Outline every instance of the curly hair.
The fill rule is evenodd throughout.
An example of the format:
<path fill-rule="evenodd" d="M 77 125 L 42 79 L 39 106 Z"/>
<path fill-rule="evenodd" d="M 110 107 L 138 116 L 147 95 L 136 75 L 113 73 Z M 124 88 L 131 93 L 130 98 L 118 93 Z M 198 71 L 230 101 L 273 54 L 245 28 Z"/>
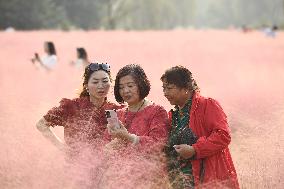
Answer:
<path fill-rule="evenodd" d="M 148 96 L 151 86 L 149 81 L 143 69 L 140 65 L 134 64 L 129 64 L 120 69 L 116 76 L 114 88 L 114 93 L 116 101 L 120 103 L 124 103 L 124 101 L 119 92 L 119 82 L 121 78 L 128 75 L 132 76 L 134 80 L 138 87 L 139 96 L 140 100 L 144 99 L 147 95 Z"/>
<path fill-rule="evenodd" d="M 182 89 L 188 89 L 192 91 L 199 91 L 200 88 L 198 86 L 196 82 L 193 78 L 192 73 L 186 68 L 180 65 L 171 68 L 165 71 L 165 73 L 161 76 L 160 80 L 169 84 L 173 84 Z"/>

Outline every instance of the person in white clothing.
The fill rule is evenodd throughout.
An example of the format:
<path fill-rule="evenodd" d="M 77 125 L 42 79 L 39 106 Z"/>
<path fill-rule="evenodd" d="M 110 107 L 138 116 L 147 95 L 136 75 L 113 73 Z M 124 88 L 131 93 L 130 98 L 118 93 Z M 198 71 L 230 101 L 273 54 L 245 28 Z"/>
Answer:
<path fill-rule="evenodd" d="M 71 61 L 71 65 L 72 65 L 79 69 L 82 68 L 84 69 L 88 64 L 89 66 L 89 62 L 87 53 L 85 49 L 81 47 L 76 49 L 77 53 L 77 60 L 75 61 Z"/>
<path fill-rule="evenodd" d="M 57 63 L 57 59 L 56 50 L 54 45 L 53 42 L 48 41 L 44 43 L 44 50 L 46 54 L 46 56 L 40 57 L 38 53 L 35 53 L 34 58 L 31 60 L 33 64 L 36 64 L 37 61 L 40 66 L 48 71 L 50 71 L 54 68 Z"/>

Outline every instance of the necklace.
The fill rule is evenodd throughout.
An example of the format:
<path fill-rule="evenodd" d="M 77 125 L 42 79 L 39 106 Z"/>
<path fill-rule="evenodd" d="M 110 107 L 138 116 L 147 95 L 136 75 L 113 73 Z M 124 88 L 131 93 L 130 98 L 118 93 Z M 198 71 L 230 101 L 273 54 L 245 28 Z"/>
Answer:
<path fill-rule="evenodd" d="M 126 128 L 129 128 L 136 116 L 136 115 L 141 109 L 145 103 L 146 100 L 144 98 L 143 102 L 137 110 L 133 116 L 131 120 L 130 118 L 130 121 L 127 121 L 126 118 L 128 114 L 129 110 L 128 107 L 125 114 L 124 121 Z"/>

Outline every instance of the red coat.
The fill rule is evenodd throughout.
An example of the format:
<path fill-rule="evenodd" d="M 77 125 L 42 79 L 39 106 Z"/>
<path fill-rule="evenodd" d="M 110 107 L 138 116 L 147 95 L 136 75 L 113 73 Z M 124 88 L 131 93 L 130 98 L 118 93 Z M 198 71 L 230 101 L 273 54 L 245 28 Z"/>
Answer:
<path fill-rule="evenodd" d="M 236 171 L 234 167 L 232 159 L 229 151 L 228 146 L 231 140 L 230 133 L 227 121 L 227 118 L 223 110 L 217 101 L 213 99 L 200 96 L 200 94 L 196 92 L 193 97 L 191 109 L 190 114 L 190 127 L 199 139 L 196 143 L 192 145 L 196 152 L 196 159 L 191 161 L 192 165 L 195 186 L 201 186 L 199 177 L 201 164 L 201 160 L 204 159 L 204 165 L 205 171 L 204 173 L 203 184 L 209 188 L 212 183 L 217 184 L 221 189 L 223 185 L 224 186 L 230 188 L 239 188 Z"/>

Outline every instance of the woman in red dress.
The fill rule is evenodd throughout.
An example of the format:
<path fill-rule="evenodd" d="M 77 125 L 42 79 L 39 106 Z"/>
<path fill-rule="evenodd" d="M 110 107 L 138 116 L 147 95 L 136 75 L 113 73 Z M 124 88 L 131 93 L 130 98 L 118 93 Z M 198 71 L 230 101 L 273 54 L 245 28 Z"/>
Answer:
<path fill-rule="evenodd" d="M 114 94 L 117 102 L 122 103 L 126 102 L 128 106 L 117 111 L 117 114 L 120 121 L 120 128 L 115 127 L 114 125 L 108 124 L 108 140 L 113 139 L 107 146 L 108 148 L 117 149 L 118 153 L 116 157 L 115 163 L 110 166 L 106 173 L 112 173 L 111 180 L 113 181 L 112 185 L 116 185 L 116 188 L 129 188 L 134 187 L 138 188 L 153 187 L 153 185 L 159 185 L 161 180 L 163 173 L 162 169 L 164 164 L 157 157 L 161 156 L 163 147 L 166 140 L 169 127 L 169 122 L 166 110 L 161 106 L 145 98 L 150 92 L 150 83 L 143 69 L 139 65 L 129 64 L 120 69 L 116 77 L 114 89 Z M 165 188 L 160 185 L 158 188 Z"/>
<path fill-rule="evenodd" d="M 150 88 L 150 83 L 143 69 L 138 65 L 131 64 L 121 68 L 116 77 L 114 89 L 115 99 L 116 97 L 117 102 L 122 103 L 126 102 L 128 106 L 124 108 L 117 111 L 119 120 L 121 121 L 121 128 L 117 129 L 111 128 L 113 126 L 109 125 L 109 132 L 112 137 L 117 139 L 122 140 L 130 144 L 141 145 L 152 145 L 157 142 L 164 141 L 166 140 L 169 124 L 166 110 L 161 106 L 154 103 L 145 97 L 149 94 Z"/>
<path fill-rule="evenodd" d="M 67 160 L 73 164 L 78 163 L 78 161 L 89 161 L 87 160 L 82 160 L 82 157 L 87 157 L 91 158 L 92 155 L 96 150 L 100 152 L 99 148 L 103 142 L 103 138 L 107 123 L 105 116 L 105 109 L 117 109 L 122 107 L 108 101 L 106 97 L 109 91 L 111 82 L 110 67 L 108 64 L 90 63 L 85 69 L 83 85 L 83 89 L 79 97 L 74 99 L 68 99 L 64 98 L 60 101 L 60 105 L 49 110 L 46 115 L 43 116 L 36 125 L 38 130 L 43 134 L 43 136 L 53 143 L 58 148 L 67 153 Z M 50 126 L 64 126 L 64 141 L 61 140 L 51 131 Z M 91 166 L 85 165 L 86 168 Z"/>

